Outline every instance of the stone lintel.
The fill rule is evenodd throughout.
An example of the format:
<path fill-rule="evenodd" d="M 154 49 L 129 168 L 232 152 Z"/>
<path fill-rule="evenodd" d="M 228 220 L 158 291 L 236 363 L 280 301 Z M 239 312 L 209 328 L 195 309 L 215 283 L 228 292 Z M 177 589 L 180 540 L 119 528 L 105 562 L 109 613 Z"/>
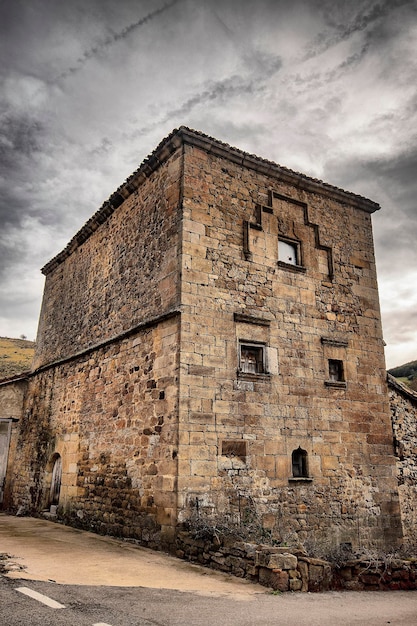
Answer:
<path fill-rule="evenodd" d="M 321 337 L 321 343 L 328 346 L 335 347 L 348 347 L 348 341 L 346 340 L 336 338 L 326 337 Z"/>
<path fill-rule="evenodd" d="M 234 312 L 234 321 L 237 322 L 269 327 L 271 323 L 271 321 L 264 318 L 259 317 L 246 314 L 238 313 Z"/>

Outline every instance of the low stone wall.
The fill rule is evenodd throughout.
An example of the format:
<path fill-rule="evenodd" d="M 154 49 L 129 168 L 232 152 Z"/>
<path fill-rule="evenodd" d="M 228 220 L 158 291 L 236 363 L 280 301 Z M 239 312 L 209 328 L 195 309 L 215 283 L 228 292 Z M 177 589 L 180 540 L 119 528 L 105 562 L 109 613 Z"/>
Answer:
<path fill-rule="evenodd" d="M 192 537 L 186 532 L 179 532 L 177 536 L 177 556 L 184 559 L 197 562 L 205 566 L 245 578 L 280 592 L 292 591 L 311 592 L 327 591 L 331 589 L 360 590 L 398 590 L 417 589 L 417 559 L 403 560 L 398 559 L 374 560 L 351 560 L 340 566 L 335 566 L 325 560 L 309 557 L 301 550 L 257 544 L 242 541 L 238 542 L 226 539 L 201 539 Z"/>
<path fill-rule="evenodd" d="M 229 541 L 225 538 L 222 542 L 214 540 L 196 539 L 184 531 L 177 534 L 177 556 L 188 560 L 195 561 L 205 566 L 252 580 L 277 591 L 321 591 L 330 589 L 332 578 L 332 565 L 326 561 L 307 557 L 303 551 L 293 551 L 285 547 L 275 547 L 244 542 Z"/>
<path fill-rule="evenodd" d="M 400 559 L 390 559 L 386 561 L 360 560 L 356 560 L 348 562 L 341 567 L 334 571 L 333 580 L 333 587 L 337 587 L 348 590 L 413 590 L 417 589 L 417 559 L 404 560 Z"/>

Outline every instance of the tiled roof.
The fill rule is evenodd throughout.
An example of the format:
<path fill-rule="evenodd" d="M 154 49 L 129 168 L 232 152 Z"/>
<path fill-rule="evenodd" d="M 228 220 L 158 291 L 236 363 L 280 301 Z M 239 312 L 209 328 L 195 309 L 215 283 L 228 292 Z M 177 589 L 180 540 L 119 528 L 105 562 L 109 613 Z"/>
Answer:
<path fill-rule="evenodd" d="M 394 389 L 401 394 L 411 401 L 413 404 L 417 404 L 417 393 L 409 387 L 398 380 L 389 373 L 387 373 L 387 381 L 389 386 Z"/>
<path fill-rule="evenodd" d="M 181 125 L 161 141 L 157 147 L 109 198 L 76 234 L 65 248 L 42 268 L 42 272 L 46 275 L 61 263 L 99 227 L 145 180 L 183 144 L 192 145 L 246 167 L 290 183 L 305 190 L 336 198 L 366 212 L 372 213 L 380 208 L 378 204 L 361 196 L 292 170 L 229 145 L 205 134 Z"/>

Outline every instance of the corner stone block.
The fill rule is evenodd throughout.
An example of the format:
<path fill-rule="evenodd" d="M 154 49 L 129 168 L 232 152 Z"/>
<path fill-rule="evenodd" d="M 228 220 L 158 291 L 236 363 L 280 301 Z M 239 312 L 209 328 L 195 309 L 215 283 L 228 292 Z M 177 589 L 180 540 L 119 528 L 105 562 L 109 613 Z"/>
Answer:
<path fill-rule="evenodd" d="M 296 556 L 289 554 L 271 554 L 269 557 L 269 561 L 267 567 L 271 569 L 288 570 L 296 570 L 298 561 Z"/>
<path fill-rule="evenodd" d="M 281 569 L 296 570 L 298 561 L 296 556 L 288 552 L 288 548 L 280 547 L 272 547 L 266 546 L 261 549 L 255 550 L 255 565 L 272 569 L 278 568 Z"/>
<path fill-rule="evenodd" d="M 157 512 L 156 520 L 159 524 L 167 526 L 171 525 L 171 526 L 175 524 L 175 509 L 171 508 L 162 507 L 158 507 Z"/>
<path fill-rule="evenodd" d="M 216 476 L 217 474 L 217 466 L 215 462 L 206 461 L 202 460 L 191 460 L 191 471 L 192 475 L 197 476 L 201 476 L 205 477 Z"/>
<path fill-rule="evenodd" d="M 332 570 L 331 566 L 328 562 L 317 559 L 306 559 L 308 563 L 309 577 L 309 591 L 324 591 L 330 589 L 332 577 Z"/>
<path fill-rule="evenodd" d="M 284 592 L 289 591 L 289 576 L 288 572 L 283 571 L 279 569 L 272 570 L 268 568 L 260 567 L 259 572 L 259 583 L 265 586 L 267 586 L 279 591 Z"/>

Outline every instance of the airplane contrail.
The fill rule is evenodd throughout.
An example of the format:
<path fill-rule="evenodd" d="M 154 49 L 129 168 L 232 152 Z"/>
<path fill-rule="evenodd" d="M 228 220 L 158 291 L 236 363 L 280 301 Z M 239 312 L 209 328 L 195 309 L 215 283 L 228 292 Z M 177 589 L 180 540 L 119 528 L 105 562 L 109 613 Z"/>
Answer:
<path fill-rule="evenodd" d="M 88 61 L 101 51 L 119 41 L 123 39 L 136 29 L 139 28 L 152 20 L 179 2 L 181 0 L 172 0 L 166 3 L 161 7 L 157 9 L 135 22 L 127 26 L 122 30 L 107 37 L 95 46 L 85 51 L 81 57 L 77 60 L 77 64 L 67 69 L 50 81 L 47 82 L 51 83 L 55 83 L 72 75 L 81 70 Z"/>

